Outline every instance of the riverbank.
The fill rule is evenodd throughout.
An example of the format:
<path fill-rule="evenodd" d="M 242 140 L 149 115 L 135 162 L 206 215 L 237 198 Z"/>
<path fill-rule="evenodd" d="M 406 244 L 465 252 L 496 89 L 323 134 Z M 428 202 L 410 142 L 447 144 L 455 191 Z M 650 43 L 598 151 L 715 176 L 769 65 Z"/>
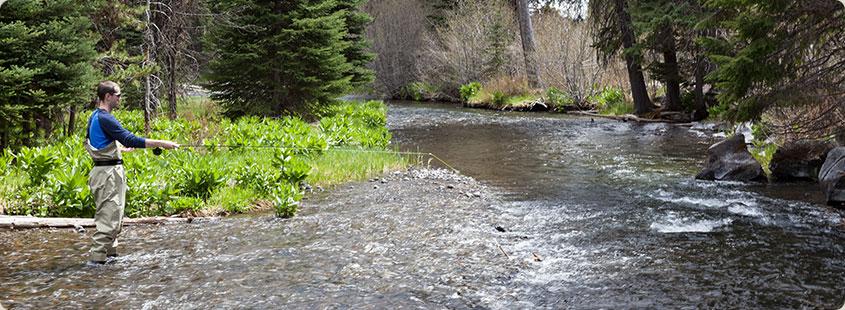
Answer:
<path fill-rule="evenodd" d="M 128 184 L 126 215 L 131 218 L 161 216 L 215 216 L 245 213 L 271 208 L 281 217 L 294 216 L 305 191 L 368 178 L 390 171 L 405 169 L 414 159 L 397 154 L 390 146 L 391 137 L 386 127 L 386 107 L 381 101 L 339 103 L 326 111 L 317 123 L 308 123 L 297 117 L 271 118 L 245 117 L 233 120 L 220 116 L 214 103 L 207 100 L 192 104 L 186 104 L 176 120 L 157 118 L 151 125 L 149 137 L 176 141 L 184 146 L 177 151 L 166 151 L 158 157 L 147 150 L 137 150 L 123 154 Z M 70 136 L 61 136 L 38 147 L 23 148 L 16 152 L 4 152 L 0 159 L 0 214 L 54 217 L 91 218 L 95 210 L 87 182 L 91 165 L 90 158 L 82 147 L 84 133 L 78 132 Z M 129 131 L 143 133 L 143 117 L 139 111 L 115 111 L 115 115 Z M 77 128 L 85 128 L 83 116 Z"/>

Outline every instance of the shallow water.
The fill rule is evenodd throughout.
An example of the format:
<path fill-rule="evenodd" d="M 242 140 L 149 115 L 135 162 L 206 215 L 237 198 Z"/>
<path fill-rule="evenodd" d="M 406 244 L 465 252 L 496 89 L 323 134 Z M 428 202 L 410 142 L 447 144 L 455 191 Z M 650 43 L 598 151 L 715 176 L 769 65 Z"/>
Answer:
<path fill-rule="evenodd" d="M 447 105 L 391 103 L 388 121 L 397 144 L 404 150 L 432 152 L 462 172 L 501 192 L 505 201 L 491 206 L 428 208 L 412 208 L 412 202 L 395 207 L 362 199 L 346 205 L 329 204 L 306 209 L 293 220 L 280 220 L 264 215 L 224 219 L 198 225 L 131 227 L 121 236 L 123 255 L 116 264 L 97 269 L 83 266 L 91 234 L 64 231 L 0 232 L 0 303 L 7 307 L 209 308 L 214 307 L 385 308 L 408 307 L 437 308 L 707 308 L 832 308 L 841 306 L 845 269 L 841 212 L 819 204 L 822 195 L 813 184 L 761 185 L 696 181 L 692 178 L 703 162 L 706 148 L 717 140 L 711 131 L 663 124 L 636 124 L 560 115 L 509 113 L 462 109 Z M 496 258 L 499 244 L 510 259 Z M 500 224 L 507 232 L 491 230 L 488 223 Z"/>
<path fill-rule="evenodd" d="M 511 234 L 525 237 L 513 245 L 513 251 L 538 253 L 544 260 L 521 269 L 510 283 L 526 305 L 556 308 L 649 307 L 788 307 L 837 308 L 842 305 L 845 268 L 841 212 L 819 204 L 824 199 L 815 184 L 746 185 L 737 183 L 698 181 L 693 179 L 705 160 L 706 147 L 719 140 L 717 133 L 703 129 L 663 124 L 640 124 L 561 116 L 459 110 L 448 106 L 396 104 L 390 113 L 396 140 L 405 148 L 431 151 L 464 173 L 505 191 L 510 202 L 500 207 L 501 216 L 514 224 Z"/>

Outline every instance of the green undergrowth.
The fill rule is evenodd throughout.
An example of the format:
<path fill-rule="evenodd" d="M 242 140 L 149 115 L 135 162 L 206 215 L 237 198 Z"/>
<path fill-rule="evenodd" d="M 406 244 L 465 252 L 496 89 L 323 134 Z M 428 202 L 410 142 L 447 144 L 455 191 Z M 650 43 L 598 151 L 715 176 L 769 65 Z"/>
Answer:
<path fill-rule="evenodd" d="M 170 120 L 163 116 L 152 122 L 150 137 L 178 141 L 186 146 L 155 156 L 148 150 L 137 150 L 123 154 L 128 186 L 125 214 L 130 217 L 182 215 L 213 215 L 242 213 L 271 207 L 281 218 L 296 214 L 305 185 L 326 187 L 348 181 L 364 179 L 392 170 L 403 169 L 412 161 L 390 150 L 391 136 L 386 127 L 386 106 L 380 102 L 352 102 L 333 105 L 317 123 L 310 124 L 297 117 L 271 118 L 247 117 L 232 120 L 207 112 L 213 103 L 196 98 L 181 108 L 177 120 Z M 91 217 L 96 209 L 87 183 L 92 163 L 83 146 L 84 132 L 68 137 L 62 137 L 47 145 L 0 154 L 0 206 L 5 214 L 68 217 Z M 143 117 L 140 111 L 115 111 L 115 115 L 128 130 L 143 133 Z M 204 147 L 189 147 L 194 143 L 199 143 Z"/>

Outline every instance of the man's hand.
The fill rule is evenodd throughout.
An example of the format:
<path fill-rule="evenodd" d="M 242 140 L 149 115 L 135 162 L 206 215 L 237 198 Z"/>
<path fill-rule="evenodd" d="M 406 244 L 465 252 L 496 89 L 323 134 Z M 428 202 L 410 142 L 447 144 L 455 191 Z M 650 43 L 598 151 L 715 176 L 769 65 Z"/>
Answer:
<path fill-rule="evenodd" d="M 176 143 L 171 141 L 163 140 L 159 140 L 147 139 L 146 142 L 146 147 L 149 148 L 177 149 L 180 145 Z"/>
<path fill-rule="evenodd" d="M 161 141 L 162 143 L 161 147 L 165 149 L 175 149 L 179 147 L 179 144 L 176 143 L 171 141 Z"/>
<path fill-rule="evenodd" d="M 129 148 L 121 147 L 120 150 L 120 152 L 125 153 L 131 152 L 135 150 L 134 148 Z"/>

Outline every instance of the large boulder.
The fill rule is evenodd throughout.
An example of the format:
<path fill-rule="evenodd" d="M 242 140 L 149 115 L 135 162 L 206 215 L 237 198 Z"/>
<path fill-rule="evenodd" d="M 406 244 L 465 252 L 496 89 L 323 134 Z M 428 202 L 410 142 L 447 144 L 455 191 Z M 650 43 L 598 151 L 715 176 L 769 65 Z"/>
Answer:
<path fill-rule="evenodd" d="M 828 205 L 845 205 L 845 147 L 838 147 L 833 149 L 828 153 L 825 161 L 820 170 L 818 178 L 821 187 L 825 194 Z"/>
<path fill-rule="evenodd" d="M 794 181 L 815 181 L 826 158 L 827 154 L 834 147 L 830 142 L 825 142 L 805 140 L 788 143 L 778 148 L 774 154 L 769 165 L 772 179 L 783 182 Z"/>
<path fill-rule="evenodd" d="M 737 134 L 732 137 L 716 144 L 712 145 L 708 150 L 708 158 L 703 171 L 696 176 L 696 179 L 709 180 L 734 181 L 740 181 L 745 182 L 750 181 L 763 182 L 768 181 L 761 166 L 747 149 L 744 135 Z"/>

